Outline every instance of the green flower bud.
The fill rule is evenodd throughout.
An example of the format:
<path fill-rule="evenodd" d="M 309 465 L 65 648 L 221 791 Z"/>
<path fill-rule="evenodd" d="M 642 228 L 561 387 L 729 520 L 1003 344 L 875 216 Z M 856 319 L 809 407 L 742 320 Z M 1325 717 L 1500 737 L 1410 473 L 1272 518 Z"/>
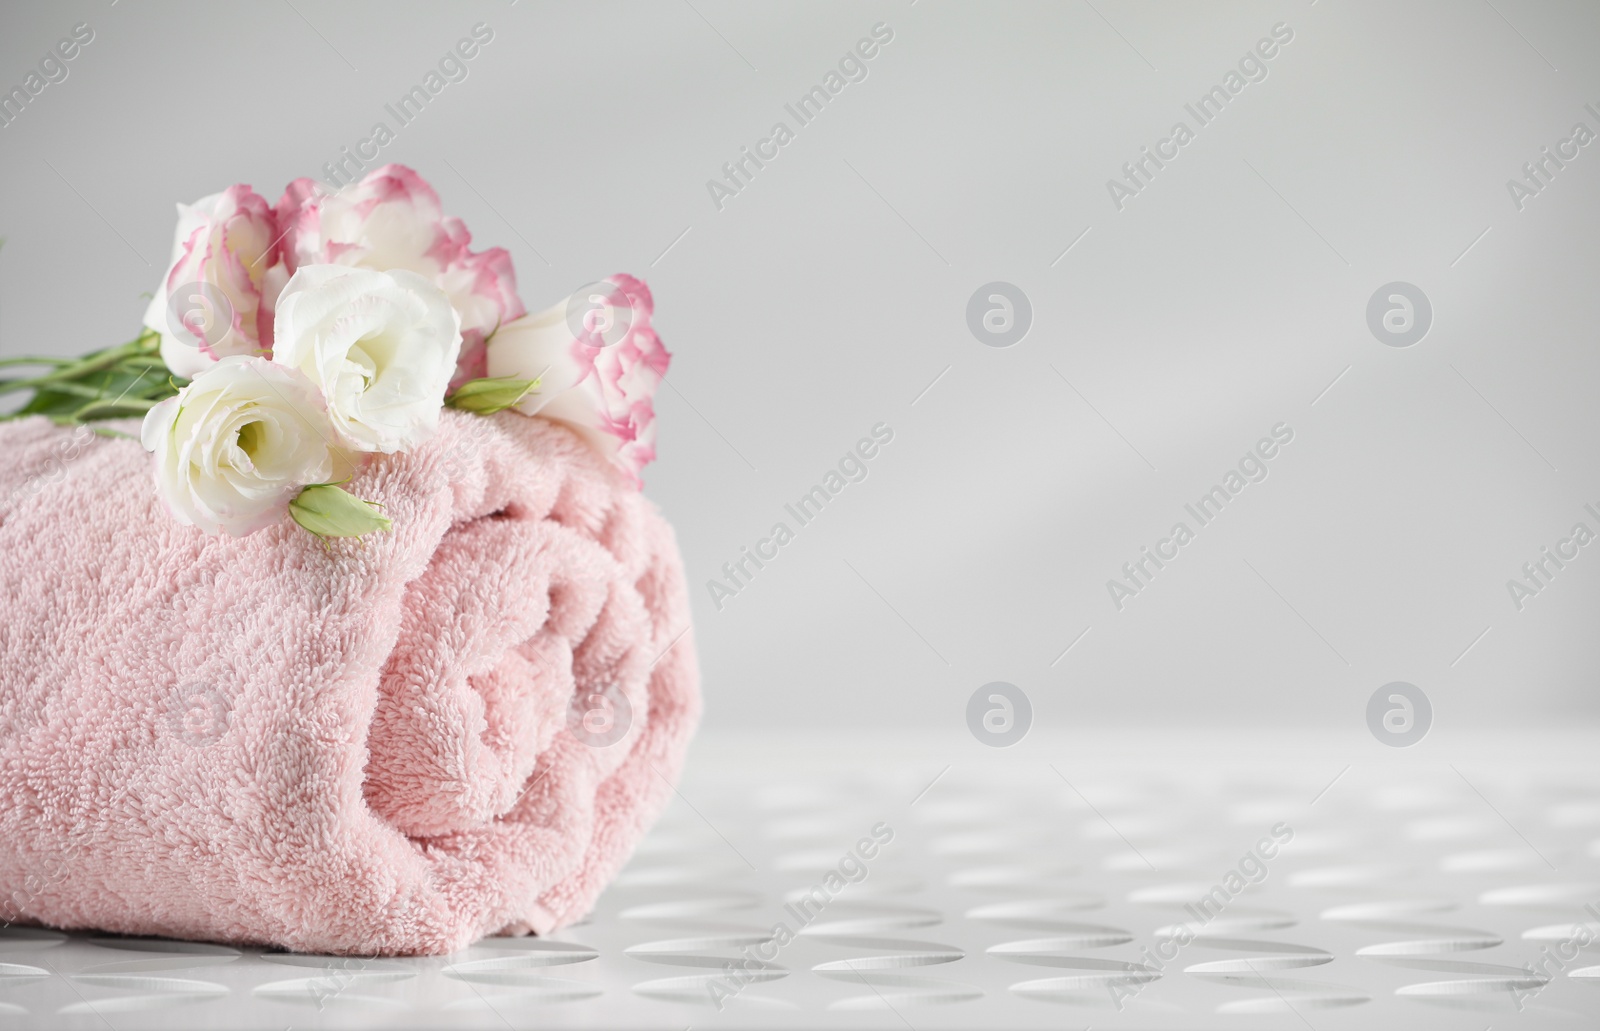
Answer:
<path fill-rule="evenodd" d="M 358 498 L 331 483 L 306 486 L 289 505 L 290 514 L 299 525 L 320 538 L 360 536 L 377 530 L 388 531 L 392 529 L 392 521 L 382 514 L 378 506 Z"/>
<path fill-rule="evenodd" d="M 529 393 L 537 390 L 542 382 L 538 379 L 525 379 L 518 377 L 495 377 L 470 380 L 457 389 L 446 401 L 447 406 L 484 415 L 492 414 L 514 406 Z"/>

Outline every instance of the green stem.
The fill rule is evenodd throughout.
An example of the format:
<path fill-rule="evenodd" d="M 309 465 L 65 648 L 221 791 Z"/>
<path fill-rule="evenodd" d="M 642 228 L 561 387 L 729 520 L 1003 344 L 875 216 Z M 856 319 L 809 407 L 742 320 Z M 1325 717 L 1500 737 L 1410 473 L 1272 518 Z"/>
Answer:
<path fill-rule="evenodd" d="M 62 381 L 51 385 L 50 390 L 55 393 L 63 393 L 93 399 L 100 399 L 106 396 L 104 391 L 79 383 Z"/>
<path fill-rule="evenodd" d="M 7 393 L 20 389 L 55 388 L 64 381 L 79 379 L 84 376 L 111 368 L 127 360 L 142 360 L 154 357 L 153 334 L 144 334 L 134 340 L 75 359 L 67 360 L 52 371 L 40 376 L 9 380 L 0 380 L 0 393 Z M 15 360 L 5 364 L 19 364 Z"/>
<path fill-rule="evenodd" d="M 144 336 L 131 342 L 88 355 L 73 364 L 66 366 L 33 381 L 39 385 L 47 385 L 65 379 L 74 379 L 86 374 L 112 367 L 125 358 L 132 357 L 149 349 L 142 347 Z"/>
<path fill-rule="evenodd" d="M 44 414 L 60 425 L 85 424 L 92 420 L 139 416 L 170 395 L 181 385 L 168 377 L 150 375 L 166 368 L 159 356 L 159 335 L 146 329 L 133 340 L 71 359 L 30 356 L 0 360 L 0 366 L 38 364 L 54 367 L 42 375 L 0 380 L 0 394 L 32 389 L 36 397 L 20 410 L 0 415 L 0 421 L 8 421 L 34 414 Z M 83 398 L 81 406 L 69 409 L 67 398 Z M 135 377 L 132 383 L 119 389 L 115 384 L 127 382 L 127 376 Z M 43 412 L 28 412 L 28 408 L 43 408 Z M 39 405 L 39 398 L 50 399 Z"/>

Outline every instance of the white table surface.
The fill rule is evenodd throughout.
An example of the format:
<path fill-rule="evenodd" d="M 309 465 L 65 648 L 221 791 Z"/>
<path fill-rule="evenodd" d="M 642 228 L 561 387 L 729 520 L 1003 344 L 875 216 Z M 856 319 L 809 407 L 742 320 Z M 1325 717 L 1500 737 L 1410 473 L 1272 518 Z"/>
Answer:
<path fill-rule="evenodd" d="M 0 1027 L 167 1028 L 800 1028 L 1313 1028 L 1592 1028 L 1600 1024 L 1600 949 L 1583 952 L 1544 982 L 1521 971 L 1600 907 L 1600 790 L 1589 732 L 1442 738 L 1407 750 L 1265 730 L 1197 731 L 1186 733 L 1083 733 L 996 750 L 961 741 L 912 741 L 860 734 L 825 742 L 725 735 L 700 741 L 679 796 L 589 920 L 546 939 L 496 939 L 444 958 L 344 960 L 202 944 L 11 928 L 0 934 Z M 707 987 L 743 946 L 766 936 L 792 894 L 805 890 L 879 821 L 893 827 L 894 839 L 755 980 L 718 1011 Z M 1260 882 L 1233 900 L 1161 971 L 1137 968 L 1145 948 L 1279 823 L 1295 831 Z M 1111 983 L 1139 989 L 1119 1012 Z"/>

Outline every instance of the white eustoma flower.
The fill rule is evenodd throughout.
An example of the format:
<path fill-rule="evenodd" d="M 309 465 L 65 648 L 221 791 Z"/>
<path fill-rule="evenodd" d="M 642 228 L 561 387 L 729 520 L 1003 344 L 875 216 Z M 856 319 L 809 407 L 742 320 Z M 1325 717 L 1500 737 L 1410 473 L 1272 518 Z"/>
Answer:
<path fill-rule="evenodd" d="M 419 274 L 403 270 L 385 272 L 339 265 L 303 265 L 296 271 L 277 301 L 273 361 L 300 370 L 323 392 L 332 424 L 345 447 L 360 451 L 391 453 L 410 450 L 435 432 L 445 393 L 455 370 L 461 344 L 460 317 L 442 290 Z"/>
<path fill-rule="evenodd" d="M 255 356 L 227 356 L 205 367 L 176 395 L 160 402 L 147 413 L 140 430 L 143 447 L 154 454 L 156 489 L 176 518 L 209 534 L 242 536 L 278 521 L 304 485 L 326 481 L 333 475 L 332 430 L 320 394 L 303 374 Z"/>

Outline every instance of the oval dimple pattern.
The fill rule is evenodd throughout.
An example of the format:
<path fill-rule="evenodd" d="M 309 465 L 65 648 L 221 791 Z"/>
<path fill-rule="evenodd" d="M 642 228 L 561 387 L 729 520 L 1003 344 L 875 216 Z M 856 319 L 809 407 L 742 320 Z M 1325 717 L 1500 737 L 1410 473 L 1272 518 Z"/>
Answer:
<path fill-rule="evenodd" d="M 1144 764 L 966 762 L 886 763 L 881 774 L 853 776 L 784 753 L 758 764 L 709 757 L 681 783 L 669 807 L 586 918 L 549 938 L 493 936 L 449 957 L 326 957 L 149 937 L 0 926 L 0 1022 L 29 1026 L 336 1026 L 739 1027 L 1094 1028 L 1531 1027 L 1589 1031 L 1600 1022 L 1600 795 L 1580 782 L 1544 784 L 1463 767 L 1482 797 L 1455 775 L 1354 768 L 1319 797 L 1347 759 L 1308 772 L 1309 760 L 1248 773 Z"/>

